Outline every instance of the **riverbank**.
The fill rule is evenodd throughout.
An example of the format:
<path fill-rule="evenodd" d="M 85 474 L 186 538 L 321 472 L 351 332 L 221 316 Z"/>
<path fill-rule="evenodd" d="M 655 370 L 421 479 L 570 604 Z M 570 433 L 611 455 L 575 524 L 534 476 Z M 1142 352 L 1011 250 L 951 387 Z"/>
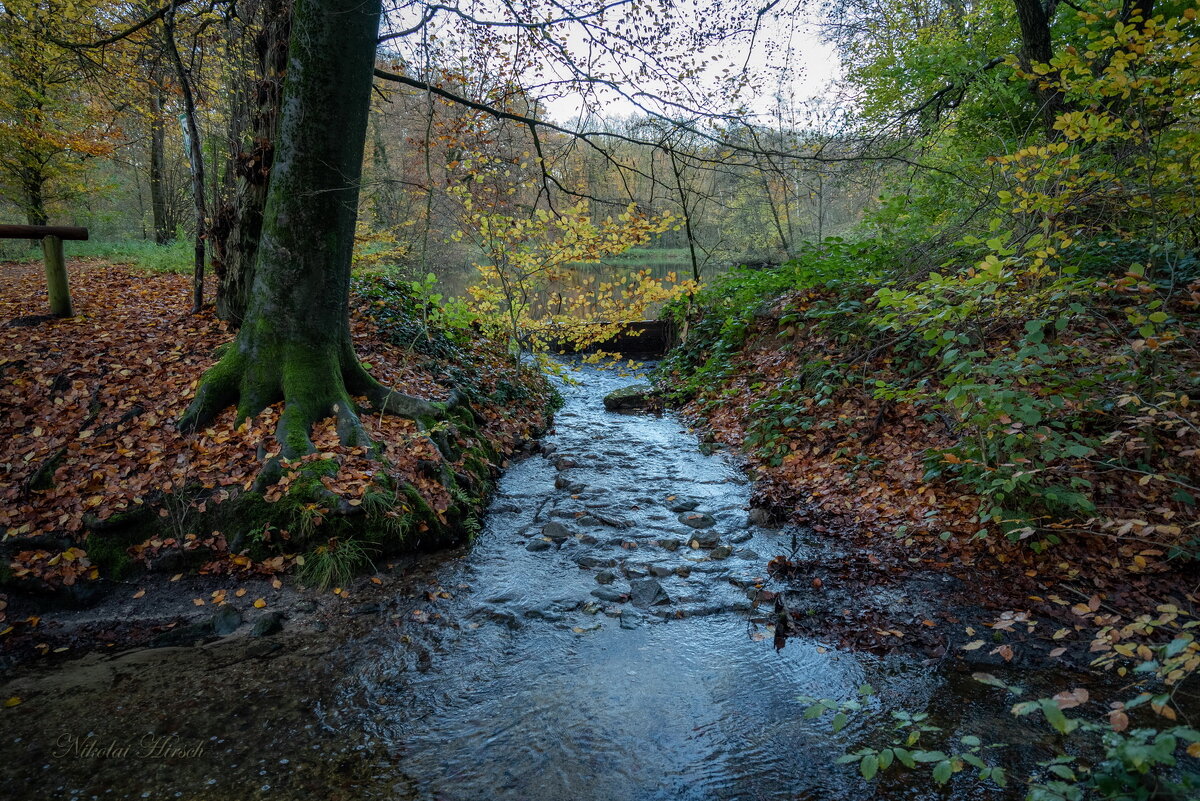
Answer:
<path fill-rule="evenodd" d="M 831 245 L 776 269 L 734 271 L 694 302 L 689 339 L 660 365 L 655 381 L 711 446 L 739 453 L 755 482 L 760 518 L 808 532 L 809 548 L 776 553 L 768 570 L 783 587 L 774 598 L 778 637 L 818 638 L 857 653 L 904 656 L 995 689 L 986 700 L 1001 721 L 1032 715 L 1046 730 L 1021 740 L 1047 749 L 1040 765 L 1026 765 L 1023 783 L 1050 798 L 1070 798 L 1099 786 L 1127 787 L 1197 780 L 1200 732 L 1190 726 L 1200 708 L 1200 648 L 1193 631 L 1200 623 L 1194 496 L 1196 413 L 1186 394 L 1163 391 L 1151 401 L 1139 397 L 1133 369 L 1105 384 L 1086 372 L 1095 365 L 1133 364 L 1127 353 L 1146 346 L 1111 336 L 1112 298 L 1103 297 L 1086 326 L 1057 342 L 1069 359 L 1040 346 L 1050 323 L 1031 320 L 1019 367 L 1006 366 L 1014 327 L 1006 323 L 956 336 L 979 350 L 968 355 L 929 344 L 929 331 L 887 327 L 881 294 L 870 271 L 869 247 Z M 1177 387 L 1195 384 L 1195 351 L 1181 347 L 1152 364 Z M 886 737 L 846 757 L 869 779 L 899 758 Z M 938 726 L 935 782 L 980 765 L 955 755 L 951 729 Z M 1150 744 L 1160 750 L 1134 767 L 1127 755 Z M 1194 324 L 1194 303 L 1178 303 L 1179 324 Z M 1049 741 L 1059 737 L 1063 761 L 1051 771 Z M 825 699 L 815 713 L 846 711 L 838 699 Z M 963 365 L 972 360 L 986 362 L 972 375 Z M 1084 375 L 1067 391 L 1072 370 Z M 1051 371 L 1037 361 L 1063 365 Z"/>
<path fill-rule="evenodd" d="M 265 459 L 278 449 L 272 436 L 279 409 L 273 406 L 249 424 L 235 427 L 231 408 L 209 428 L 189 438 L 174 427 L 198 380 L 232 333 L 210 312 L 188 315 L 187 278 L 94 261 L 70 262 L 77 316 L 63 321 L 42 316 L 42 281 L 38 265 L 9 263 L 2 266 L 6 290 L 0 302 L 0 403 L 5 411 L 0 421 L 0 531 L 0 649 L 7 664 L 79 648 L 92 636 L 100 646 L 143 644 L 203 621 L 222 605 L 237 609 L 250 621 L 270 612 L 287 574 L 307 585 L 333 589 L 376 562 L 461 541 L 476 531 L 491 485 L 505 463 L 548 424 L 554 394 L 541 375 L 515 367 L 501 348 L 456 339 L 424 323 L 400 285 L 384 280 L 357 278 L 353 336 L 360 357 L 381 380 L 396 389 L 433 400 L 446 399 L 452 388 L 467 396 L 473 412 L 453 415 L 430 435 L 405 418 L 380 416 L 362 420 L 369 435 L 383 446 L 380 457 L 340 444 L 332 419 L 312 433 L 318 452 L 285 466 L 276 484 L 255 485 Z M 79 612 L 112 595 L 120 608 L 109 624 Z M 62 611 L 64 631 L 51 631 L 54 609 Z"/>

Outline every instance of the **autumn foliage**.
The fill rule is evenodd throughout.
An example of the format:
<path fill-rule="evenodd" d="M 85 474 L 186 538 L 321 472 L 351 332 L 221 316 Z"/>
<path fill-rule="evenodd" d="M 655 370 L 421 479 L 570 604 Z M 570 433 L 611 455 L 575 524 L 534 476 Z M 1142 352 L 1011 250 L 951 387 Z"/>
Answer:
<path fill-rule="evenodd" d="M 63 586 L 99 576 L 94 553 L 103 550 L 116 565 L 131 556 L 148 562 L 173 548 L 200 552 L 210 571 L 285 569 L 340 519 L 353 520 L 360 511 L 391 519 L 410 546 L 464 517 L 458 495 L 471 488 L 445 481 L 444 471 L 470 472 L 466 465 L 446 463 L 430 436 L 413 421 L 392 416 L 365 416 L 363 423 L 381 452 L 340 446 L 332 419 L 313 430 L 315 453 L 284 465 L 278 482 L 261 490 L 266 516 L 224 516 L 225 529 L 205 528 L 221 505 L 252 492 L 264 460 L 280 450 L 274 438 L 278 404 L 242 426 L 235 426 L 233 408 L 194 436 L 184 436 L 174 427 L 201 375 L 231 334 L 211 313 L 189 316 L 183 276 L 149 273 L 129 266 L 90 262 L 71 265 L 78 316 L 65 320 L 40 319 L 43 291 L 38 265 L 5 264 L 6 292 L 0 302 L 0 365 L 5 379 L 0 390 L 0 434 L 4 480 L 0 484 L 0 529 L 5 532 L 3 575 Z M 449 424 L 433 436 L 449 437 L 464 460 L 481 453 L 494 454 L 495 464 L 471 464 L 474 472 L 496 469 L 505 455 L 544 424 L 545 386 L 481 344 L 464 346 L 450 356 L 475 379 L 473 396 L 484 442 Z M 432 400 L 444 399 L 454 362 L 418 353 L 411 342 L 394 344 L 371 317 L 355 316 L 352 327 L 357 352 L 373 373 L 392 386 Z M 135 521 L 142 536 L 115 548 L 104 541 Z M 246 543 L 249 532 L 263 545 L 252 559 L 229 542 Z M 498 383 L 508 388 L 502 404 L 488 400 Z M 293 493 L 300 484 L 306 485 L 302 499 Z"/>

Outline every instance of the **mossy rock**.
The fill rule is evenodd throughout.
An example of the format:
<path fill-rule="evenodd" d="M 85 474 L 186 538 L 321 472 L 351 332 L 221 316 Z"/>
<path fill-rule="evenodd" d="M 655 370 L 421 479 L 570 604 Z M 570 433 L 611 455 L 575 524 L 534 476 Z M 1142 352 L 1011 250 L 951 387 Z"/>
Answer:
<path fill-rule="evenodd" d="M 657 399 L 654 387 L 647 383 L 639 383 L 615 390 L 604 397 L 603 402 L 606 409 L 610 411 L 636 411 L 648 409 L 656 405 Z"/>

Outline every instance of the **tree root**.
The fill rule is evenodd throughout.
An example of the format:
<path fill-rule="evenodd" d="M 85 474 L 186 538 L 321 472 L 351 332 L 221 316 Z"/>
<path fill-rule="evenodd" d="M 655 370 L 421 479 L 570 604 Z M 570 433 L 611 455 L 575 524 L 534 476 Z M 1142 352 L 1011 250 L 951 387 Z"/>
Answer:
<path fill-rule="evenodd" d="M 333 415 L 340 441 L 349 447 L 374 445 L 358 417 L 360 411 L 396 415 L 415 420 L 446 459 L 454 458 L 452 443 L 443 432 L 431 431 L 438 421 L 446 420 L 450 410 L 459 409 L 474 422 L 475 416 L 457 389 L 446 402 L 437 403 L 392 390 L 378 382 L 361 366 L 348 343 L 343 347 L 324 350 L 294 345 L 276 345 L 251 352 L 237 341 L 201 379 L 196 395 L 178 423 L 180 430 L 191 433 L 210 423 L 223 410 L 236 402 L 238 423 L 253 417 L 271 404 L 283 399 L 285 405 L 274 433 L 281 447 L 280 459 L 293 459 L 315 451 L 310 435 L 313 424 Z M 279 465 L 267 462 L 259 479 L 272 484 L 280 474 Z M 353 401 L 354 396 L 366 397 L 361 407 Z"/>

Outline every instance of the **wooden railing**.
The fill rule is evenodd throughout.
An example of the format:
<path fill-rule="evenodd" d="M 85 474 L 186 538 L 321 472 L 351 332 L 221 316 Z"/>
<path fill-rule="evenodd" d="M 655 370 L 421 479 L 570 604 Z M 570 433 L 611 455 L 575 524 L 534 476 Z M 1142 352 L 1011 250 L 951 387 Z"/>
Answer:
<path fill-rule="evenodd" d="M 66 269 L 62 241 L 67 240 L 87 240 L 89 236 L 87 228 L 67 226 L 0 225 L 0 239 L 41 239 L 43 248 L 47 284 L 51 313 L 59 317 L 74 317 Z"/>

